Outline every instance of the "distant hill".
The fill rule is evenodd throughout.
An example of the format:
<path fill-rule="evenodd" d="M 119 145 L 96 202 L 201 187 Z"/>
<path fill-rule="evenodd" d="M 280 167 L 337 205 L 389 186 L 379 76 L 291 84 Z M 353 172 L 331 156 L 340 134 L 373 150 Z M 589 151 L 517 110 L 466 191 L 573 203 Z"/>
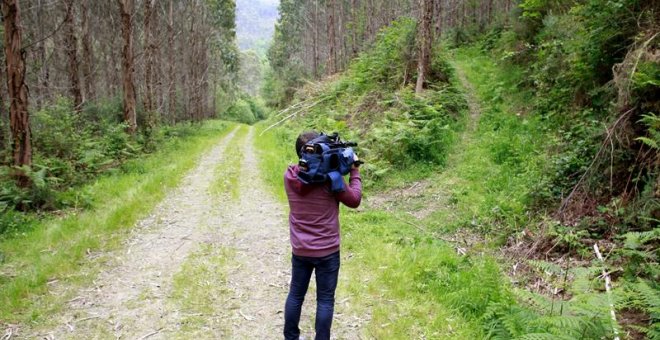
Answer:
<path fill-rule="evenodd" d="M 256 51 L 260 55 L 265 55 L 266 50 L 272 38 L 274 30 L 274 25 L 278 16 L 278 10 L 279 0 L 237 0 L 237 13 L 236 17 L 237 31 L 237 36 L 239 47 L 243 51 L 251 49 Z"/>

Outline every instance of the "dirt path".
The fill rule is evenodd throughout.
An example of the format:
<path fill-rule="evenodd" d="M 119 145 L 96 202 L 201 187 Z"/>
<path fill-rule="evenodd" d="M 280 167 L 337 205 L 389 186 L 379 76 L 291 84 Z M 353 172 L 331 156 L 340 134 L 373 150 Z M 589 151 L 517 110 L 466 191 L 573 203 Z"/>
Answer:
<path fill-rule="evenodd" d="M 468 122 L 467 128 L 460 137 L 462 141 L 466 139 L 468 135 L 475 131 L 482 111 L 479 102 L 480 101 L 476 98 L 474 86 L 467 80 L 464 70 L 458 65 L 454 62 L 454 67 L 455 71 L 460 83 L 464 90 L 470 114 Z"/>
<path fill-rule="evenodd" d="M 199 161 L 199 165 L 186 176 L 180 187 L 163 200 L 149 217 L 139 222 L 123 249 L 102 256 L 110 260 L 108 266 L 94 281 L 93 286 L 80 289 L 60 287 L 58 294 L 74 296 L 64 307 L 60 314 L 49 317 L 51 329 L 31 330 L 29 338 L 56 339 L 213 339 L 220 338 L 243 339 L 281 339 L 284 303 L 288 289 L 290 270 L 288 229 L 284 205 L 273 198 L 260 178 L 257 158 L 253 147 L 254 129 L 250 128 L 246 140 L 241 142 L 243 157 L 239 182 L 239 198 L 232 200 L 230 195 L 212 196 L 208 186 L 215 180 L 217 165 L 231 160 L 225 159 L 227 145 L 237 134 L 235 129 Z M 354 322 L 346 315 L 342 315 L 340 306 L 334 327 L 335 338 L 344 339 L 358 338 Z M 301 327 L 308 338 L 313 336 L 314 288 L 312 284 L 305 303 Z"/>

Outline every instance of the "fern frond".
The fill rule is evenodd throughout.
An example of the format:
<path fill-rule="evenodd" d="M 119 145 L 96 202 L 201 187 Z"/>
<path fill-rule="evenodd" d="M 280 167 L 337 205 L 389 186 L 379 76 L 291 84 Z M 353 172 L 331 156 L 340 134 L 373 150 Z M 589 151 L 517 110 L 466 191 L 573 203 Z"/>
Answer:
<path fill-rule="evenodd" d="M 561 276 L 564 271 L 559 265 L 550 262 L 538 260 L 527 260 L 528 264 L 533 267 L 544 272 L 545 273 L 549 275 L 554 275 Z"/>
<path fill-rule="evenodd" d="M 640 279 L 633 285 L 633 289 L 638 292 L 641 299 L 646 305 L 648 307 L 648 311 L 652 313 L 656 313 L 658 318 L 660 315 L 660 292 L 656 289 L 650 287 L 646 281 Z"/>
<path fill-rule="evenodd" d="M 531 333 L 515 338 L 518 340 L 548 340 L 575 339 L 570 337 L 558 336 L 554 334 L 546 333 Z"/>

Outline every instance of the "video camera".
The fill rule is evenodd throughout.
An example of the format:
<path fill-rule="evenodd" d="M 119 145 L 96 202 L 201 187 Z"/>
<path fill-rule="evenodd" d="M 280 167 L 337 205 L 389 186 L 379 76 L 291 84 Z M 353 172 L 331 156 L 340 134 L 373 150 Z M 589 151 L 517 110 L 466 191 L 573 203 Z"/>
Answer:
<path fill-rule="evenodd" d="M 353 147 L 357 146 L 357 143 L 341 141 L 340 136 L 336 132 L 331 135 L 321 134 L 320 136 L 306 143 L 301 149 L 301 157 L 299 161 L 299 166 L 300 170 L 297 177 L 303 184 L 321 184 L 330 181 L 332 192 L 340 192 L 345 190 L 342 176 L 348 174 L 354 164 L 358 166 L 364 163 L 361 161 L 355 161 Z"/>

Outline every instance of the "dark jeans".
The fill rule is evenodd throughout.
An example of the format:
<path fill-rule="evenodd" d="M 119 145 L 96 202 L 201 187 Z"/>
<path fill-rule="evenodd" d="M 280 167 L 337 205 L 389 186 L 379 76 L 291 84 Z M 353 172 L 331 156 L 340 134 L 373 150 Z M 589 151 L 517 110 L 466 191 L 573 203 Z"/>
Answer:
<path fill-rule="evenodd" d="M 317 340 L 330 339 L 330 331 L 333 317 L 335 296 L 335 290 L 337 285 L 338 275 L 340 264 L 340 254 L 337 252 L 321 258 L 307 257 L 292 255 L 292 275 L 289 294 L 286 301 L 285 308 L 285 318 L 284 335 L 285 339 L 298 339 L 300 334 L 299 324 L 302 306 L 309 284 L 312 272 L 315 271 L 317 288 L 317 306 L 315 326 Z"/>

